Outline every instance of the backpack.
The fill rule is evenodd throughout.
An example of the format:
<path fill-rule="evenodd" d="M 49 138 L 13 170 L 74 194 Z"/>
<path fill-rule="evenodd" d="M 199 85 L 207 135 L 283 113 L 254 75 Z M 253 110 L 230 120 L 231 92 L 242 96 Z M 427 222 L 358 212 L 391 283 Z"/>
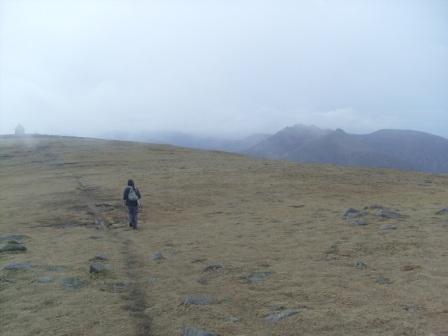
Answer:
<path fill-rule="evenodd" d="M 136 188 L 130 187 L 129 194 L 128 192 L 128 197 L 127 197 L 129 201 L 138 201 L 139 199 L 139 198 L 135 189 Z"/>

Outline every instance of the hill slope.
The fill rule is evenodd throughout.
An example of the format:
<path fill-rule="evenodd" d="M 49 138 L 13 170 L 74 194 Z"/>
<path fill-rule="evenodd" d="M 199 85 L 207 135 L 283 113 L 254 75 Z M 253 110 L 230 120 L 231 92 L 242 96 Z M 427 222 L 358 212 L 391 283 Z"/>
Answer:
<path fill-rule="evenodd" d="M 366 135 L 349 134 L 341 130 L 332 131 L 298 125 L 294 127 L 288 127 L 268 138 L 246 151 L 247 154 L 254 156 L 273 159 L 284 159 L 299 162 L 321 163 L 351 166 L 389 168 L 436 173 L 448 172 L 448 139 L 421 132 L 402 130 L 382 130 Z"/>
<path fill-rule="evenodd" d="M 1 247 L 8 240 L 17 240 L 28 248 L 26 252 L 0 252 L 0 308 L 2 319 L 2 335 L 180 335 L 188 326 L 225 335 L 430 335 L 443 335 L 448 333 L 446 247 L 448 237 L 447 214 L 435 215 L 448 201 L 448 181 L 447 177 L 385 170 L 344 168 L 273 161 L 252 160 L 241 156 L 131 143 L 72 138 L 40 137 L 21 139 L 2 137 L 0 141 L 0 180 L 2 185 L 0 221 Z M 141 215 L 141 231 L 129 231 L 120 198 L 125 181 L 133 176 L 143 195 L 144 205 Z M 104 254 L 111 269 L 103 275 L 89 275 L 90 260 L 98 254 Z M 366 212 L 342 215 L 349 206 L 361 210 L 370 205 Z M 205 301 L 212 301 L 207 305 L 184 304 Z M 161 252 L 164 258 L 154 261 L 156 252 Z"/>

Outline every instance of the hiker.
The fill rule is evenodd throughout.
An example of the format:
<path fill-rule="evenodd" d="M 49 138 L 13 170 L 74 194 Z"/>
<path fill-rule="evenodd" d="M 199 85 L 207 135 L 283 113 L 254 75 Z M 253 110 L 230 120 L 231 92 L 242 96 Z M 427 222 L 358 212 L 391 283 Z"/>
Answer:
<path fill-rule="evenodd" d="M 128 207 L 129 221 L 129 226 L 136 230 L 138 223 L 138 212 L 141 205 L 140 201 L 141 195 L 138 189 L 136 188 L 133 180 L 129 178 L 127 186 L 124 190 L 123 195 L 123 203 Z"/>

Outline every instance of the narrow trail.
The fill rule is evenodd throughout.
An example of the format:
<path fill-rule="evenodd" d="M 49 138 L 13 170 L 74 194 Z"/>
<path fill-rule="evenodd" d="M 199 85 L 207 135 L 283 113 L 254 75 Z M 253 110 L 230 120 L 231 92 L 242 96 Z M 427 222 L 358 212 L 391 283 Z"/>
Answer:
<path fill-rule="evenodd" d="M 144 279 L 141 279 L 141 271 L 145 266 L 144 259 L 132 247 L 132 240 L 127 237 L 123 237 L 123 231 L 115 231 L 108 229 L 112 223 L 108 222 L 101 209 L 95 205 L 95 199 L 91 187 L 82 182 L 81 177 L 76 177 L 79 188 L 85 196 L 86 205 L 90 213 L 93 215 L 96 229 L 101 230 L 107 234 L 120 248 L 128 284 L 127 291 L 123 293 L 122 298 L 127 302 L 126 306 L 132 317 L 136 322 L 136 336 L 151 336 L 151 319 L 147 312 L 148 304 L 147 297 L 144 288 Z"/>

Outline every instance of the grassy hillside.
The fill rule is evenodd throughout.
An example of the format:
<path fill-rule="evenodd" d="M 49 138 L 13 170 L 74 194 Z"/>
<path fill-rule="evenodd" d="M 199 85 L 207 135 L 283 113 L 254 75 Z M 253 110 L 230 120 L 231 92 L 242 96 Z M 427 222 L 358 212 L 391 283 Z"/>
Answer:
<path fill-rule="evenodd" d="M 171 147 L 73 138 L 37 137 L 22 139 L 2 137 L 0 141 L 0 237 L 2 246 L 13 240 L 27 247 L 27 252 L 0 252 L 0 310 L 2 335 L 180 335 L 191 327 L 223 335 L 448 335 L 448 271 L 447 264 L 448 214 L 435 214 L 448 204 L 448 177 L 383 170 L 343 168 L 257 160 L 224 153 L 188 150 Z M 144 196 L 140 231 L 129 230 L 121 202 L 122 191 L 129 177 L 133 177 Z M 109 270 L 100 275 L 89 274 L 89 267 L 97 254 L 104 254 Z M 190 294 L 212 301 L 205 305 L 183 304 Z M 346 208 L 366 211 L 342 218 Z M 12 263 L 19 263 L 19 270 L 9 269 Z M 158 251 L 164 256 L 160 261 L 154 260 Z M 270 320 L 289 315 L 278 322 Z"/>

